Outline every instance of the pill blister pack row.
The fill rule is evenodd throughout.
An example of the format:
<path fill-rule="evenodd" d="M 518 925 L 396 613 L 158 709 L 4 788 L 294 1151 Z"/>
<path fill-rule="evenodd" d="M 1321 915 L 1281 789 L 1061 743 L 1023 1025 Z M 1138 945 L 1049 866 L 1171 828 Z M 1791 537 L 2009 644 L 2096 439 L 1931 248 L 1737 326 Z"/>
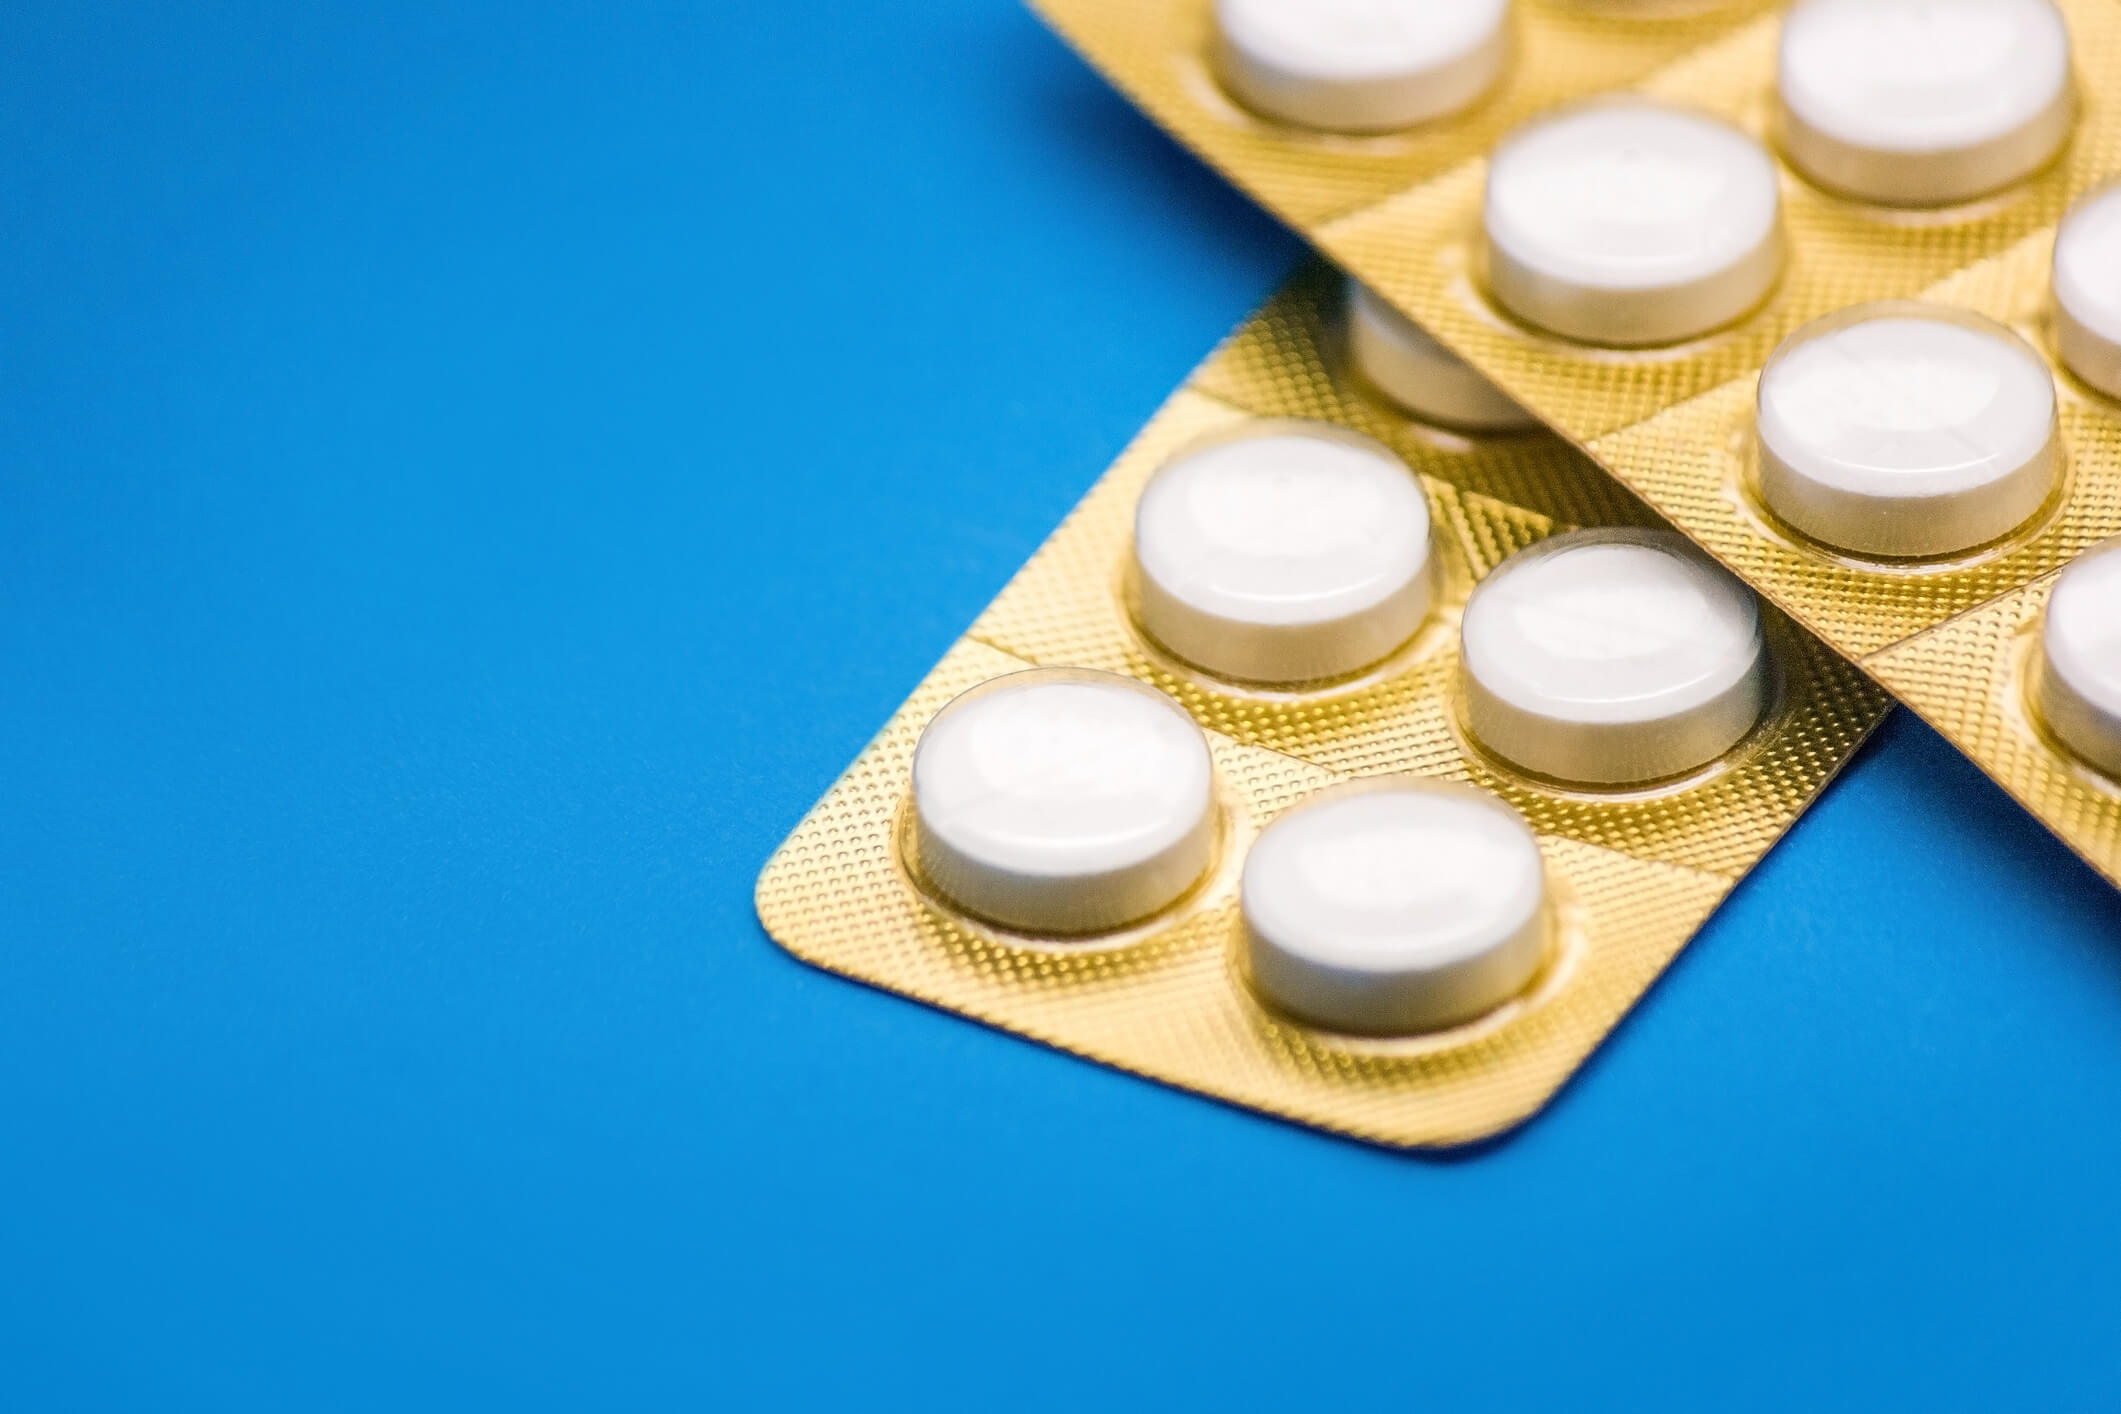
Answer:
<path fill-rule="evenodd" d="M 1483 385 L 1407 377 L 1447 357 L 1414 329 L 1319 270 L 1307 272 L 1195 373 L 777 853 L 759 883 L 759 914 L 777 940 L 811 962 L 1157 1079 L 1395 1146 L 1455 1145 L 1508 1128 L 1544 1103 L 1845 761 L 1886 709 L 1883 695 L 1805 634 Z M 1429 421 L 1393 404 L 1392 387 L 1416 387 Z"/>
<path fill-rule="evenodd" d="M 1304 215 L 1281 199 L 1291 171 L 1334 170 L 1353 146 L 1408 147 L 1518 101 L 1523 81 L 1469 38 L 1467 8 L 1408 0 L 1354 0 L 1318 7 L 1254 0 L 1167 7 L 1197 16 L 1194 56 L 1142 53 L 1142 31 L 1082 22 L 1088 3 L 1045 0 L 1078 46 L 1204 152 L 1201 111 L 1138 79 L 1144 69 L 1196 67 L 1276 152 L 1225 146 L 1223 168 L 1291 219 L 1326 252 L 1495 383 L 1499 393 L 1566 435 L 1738 575 L 1918 710 L 2107 876 L 2121 883 L 2121 586 L 2107 541 L 2121 529 L 2121 191 L 2107 184 L 2121 161 L 2121 9 L 2106 0 L 1810 0 L 1762 13 L 1741 7 L 1701 18 L 1691 48 L 1673 57 L 1648 35 L 1633 42 L 1659 61 L 1621 92 L 1556 96 L 1456 165 L 1326 214 Z M 1467 105 L 1403 131 L 1350 136 L 1400 119 L 1417 88 Z M 1495 32 L 1537 38 L 1560 7 L 1524 0 Z M 1444 70 L 1490 74 L 1480 95 Z M 1616 44 L 1638 32 L 1609 17 Z"/>
<path fill-rule="evenodd" d="M 1484 153 L 1526 117 L 1572 99 L 1625 87 L 1774 8 L 1770 0 L 1688 5 L 1648 0 L 1452 0 L 1407 14 L 1368 0 L 1029 0 L 1032 9 L 1114 84 L 1173 134 L 1297 229 L 1312 234 Z"/>

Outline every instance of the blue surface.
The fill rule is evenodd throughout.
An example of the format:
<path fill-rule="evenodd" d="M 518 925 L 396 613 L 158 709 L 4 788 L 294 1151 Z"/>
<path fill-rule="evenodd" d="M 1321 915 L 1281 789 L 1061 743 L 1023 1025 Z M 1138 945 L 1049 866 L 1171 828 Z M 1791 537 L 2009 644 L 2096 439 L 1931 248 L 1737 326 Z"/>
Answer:
<path fill-rule="evenodd" d="M 2121 902 L 1924 729 L 1901 719 L 1747 886 L 1547 1116 L 1502 1145 L 1450 1162 L 1393 1157 L 1166 1091 L 804 969 L 772 949 L 751 918 L 751 881 L 772 847 L 1184 373 L 1298 258 L 1297 246 L 1152 132 L 1006 0 L 676 5 L 13 2 L 0 10 L 0 1261 L 0 1405 L 20 1410 L 764 1407 L 1383 1407 L 2112 1407 L 2121 1258 Z"/>

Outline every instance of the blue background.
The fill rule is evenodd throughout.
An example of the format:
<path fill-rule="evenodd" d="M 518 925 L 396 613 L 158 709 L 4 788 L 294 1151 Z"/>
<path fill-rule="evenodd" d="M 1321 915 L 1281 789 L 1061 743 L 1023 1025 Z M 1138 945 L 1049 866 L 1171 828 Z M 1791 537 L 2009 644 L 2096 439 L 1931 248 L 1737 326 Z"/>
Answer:
<path fill-rule="evenodd" d="M 1195 361 L 1293 267 L 1298 246 L 1152 131 L 1007 0 L 671 4 L 12 1 L 0 17 L 0 1403 L 14 1409 L 1212 1406 L 1308 1400 L 1441 1407 L 2111 1406 L 2121 1265 L 2121 901 L 1922 727 L 1900 718 L 1722 914 L 1546 1116 L 1501 1145 L 1445 1162 L 1371 1151 L 1157 1088 L 805 969 L 773 949 L 751 917 L 751 882 L 769 851 Z"/>

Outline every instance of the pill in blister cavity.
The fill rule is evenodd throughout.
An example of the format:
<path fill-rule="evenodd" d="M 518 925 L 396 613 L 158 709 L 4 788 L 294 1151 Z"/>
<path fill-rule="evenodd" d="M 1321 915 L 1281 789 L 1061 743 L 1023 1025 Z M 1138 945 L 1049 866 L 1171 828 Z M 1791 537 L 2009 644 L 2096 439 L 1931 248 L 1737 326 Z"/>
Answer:
<path fill-rule="evenodd" d="M 1540 422 L 1480 374 L 1358 282 L 1348 281 L 1347 309 L 1349 352 L 1353 365 L 1369 383 L 1415 417 L 1434 424 L 1474 432 L 1521 432 L 1539 428 Z"/>
<path fill-rule="evenodd" d="M 2063 360 L 2078 377 L 2110 396 L 2121 397 L 2121 183 L 2102 188 L 2075 206 L 2060 227 L 2055 247 L 2053 277 L 2056 306 L 2056 337 Z"/>
<path fill-rule="evenodd" d="M 2121 777 L 2121 541 L 2110 541 L 2083 556 L 2060 576 L 2050 599 L 2042 631 L 2042 660 L 2037 689 L 2037 708 L 2052 733 L 2074 754 L 2110 776 Z"/>
<path fill-rule="evenodd" d="M 1895 302 L 1843 311 L 1798 330 L 1776 351 L 1763 370 L 1758 387 L 1759 495 L 1770 511 L 1798 532 L 1831 547 L 1871 557 L 1934 557 L 1962 552 L 2001 538 L 2029 520 L 2052 493 L 2061 469 L 2054 386 L 2048 369 L 2033 350 L 2004 327 L 1974 315 L 1937 306 Z"/>
<path fill-rule="evenodd" d="M 1642 784 L 1685 774 L 1712 762 L 1748 735 L 1762 716 L 1768 689 L 1768 662 L 1757 601 L 1752 592 L 1675 533 L 1613 528 L 1567 533 L 1538 543 L 1505 561 L 1476 589 L 1462 617 L 1462 655 L 1468 731 L 1489 751 L 1531 774 L 1597 787 Z"/>
<path fill-rule="evenodd" d="M 1545 959 L 1549 931 L 1543 861 L 1534 835 L 1518 813 L 1497 799 L 1451 783 L 1399 777 L 1337 787 L 1283 814 L 1260 835 L 1246 861 L 1241 885 L 1248 967 L 1254 987 L 1272 1006 L 1332 1030 L 1369 1035 L 1411 1034 L 1448 1027 L 1484 1015 L 1522 991 Z"/>
<path fill-rule="evenodd" d="M 1260 432 L 1182 452 L 1156 474 L 1138 501 L 1134 540 L 1136 613 L 1143 632 L 1177 656 L 1220 677 L 1257 683 L 1292 683 L 1344 676 L 1387 657 L 1416 633 L 1431 604 L 1431 523 L 1423 491 L 1405 464 L 1381 445 L 1323 424 L 1280 423 Z"/>
<path fill-rule="evenodd" d="M 2062 17 L 2049 0 L 1804 0 L 1784 19 L 1778 73 L 1784 149 L 1794 165 L 1818 184 L 1863 199 L 1898 205 L 1943 205 L 1989 192 L 2029 176 L 2053 158 L 2069 135 L 2073 117 L 2069 35 Z"/>
<path fill-rule="evenodd" d="M 955 699 L 934 718 L 922 734 L 911 768 L 915 863 L 931 886 L 971 914 L 1005 926 L 1047 933 L 1080 934 L 1114 929 L 1156 913 L 1185 894 L 1207 872 L 1217 834 L 1212 762 L 1203 732 L 1172 700 L 1130 679 L 1092 671 L 1032 671 L 1004 677 Z"/>
<path fill-rule="evenodd" d="M 1525 322 L 1578 341 L 1617 347 L 1678 343 L 1729 324 L 1758 306 L 1772 290 L 1782 266 L 1780 199 L 1775 163 L 1758 143 L 1735 128 L 1691 110 L 1626 98 L 1580 105 L 1522 127 L 1495 152 L 1489 168 L 1483 218 L 1487 282 L 1496 301 Z"/>
<path fill-rule="evenodd" d="M 1239 101 L 1260 114 L 1310 128 L 1357 133 L 1392 131 L 1455 113 L 1477 102 L 1497 80 L 1508 51 L 1508 0 L 1217 0 L 1215 62 L 1223 83 Z"/>

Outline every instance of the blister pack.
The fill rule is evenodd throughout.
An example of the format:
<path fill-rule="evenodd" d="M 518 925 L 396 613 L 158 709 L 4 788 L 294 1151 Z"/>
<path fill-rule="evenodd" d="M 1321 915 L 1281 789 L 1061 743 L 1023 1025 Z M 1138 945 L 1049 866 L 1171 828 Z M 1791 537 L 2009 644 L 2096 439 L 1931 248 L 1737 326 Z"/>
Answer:
<path fill-rule="evenodd" d="M 1450 14 L 1450 24 L 1393 30 L 1432 61 L 1463 37 L 1460 6 L 1348 0 L 1313 7 L 1241 0 L 1147 6 L 1190 24 L 1118 26 L 1095 0 L 1039 0 L 1058 28 L 1156 115 L 1378 293 L 1600 463 L 1739 576 L 1918 711 L 2107 877 L 2121 884 L 2121 547 L 2121 381 L 2121 194 L 2108 184 L 2121 161 L 2121 7 L 2108 0 L 1809 0 L 1764 12 L 1742 5 L 1673 24 L 1701 27 L 1676 56 L 1622 19 L 1593 20 L 1584 7 L 1520 0 L 1514 22 L 1524 56 L 1563 12 L 1650 62 L 1622 91 L 1524 100 L 1528 76 L 1505 65 L 1459 117 L 1425 119 L 1440 150 L 1447 130 L 1493 138 L 1478 154 L 1328 208 L 1291 199 L 1291 172 L 1338 172 L 1351 142 L 1417 143 L 1428 126 L 1372 139 L 1316 129 L 1348 120 L 1315 105 L 1375 81 L 1379 15 Z M 1249 144 L 1207 135 L 1203 83 L 1256 134 Z M 1260 96 L 1261 55 L 1276 55 L 1312 107 Z M 1193 74 L 1187 85 L 1149 83 L 1154 72 Z"/>
<path fill-rule="evenodd" d="M 1460 1145 L 1511 1127 L 1552 1095 L 1883 718 L 1885 694 L 1694 549 L 1551 433 L 1468 436 L 1414 420 L 1376 389 L 1425 353 L 1420 338 L 1357 307 L 1351 336 L 1339 276 L 1320 267 L 1297 278 L 1178 391 L 775 854 L 758 880 L 758 913 L 773 938 L 810 963 L 1165 1083 L 1395 1147 Z M 1466 423 L 1497 416 L 1492 392 L 1473 386 L 1453 405 Z"/>

